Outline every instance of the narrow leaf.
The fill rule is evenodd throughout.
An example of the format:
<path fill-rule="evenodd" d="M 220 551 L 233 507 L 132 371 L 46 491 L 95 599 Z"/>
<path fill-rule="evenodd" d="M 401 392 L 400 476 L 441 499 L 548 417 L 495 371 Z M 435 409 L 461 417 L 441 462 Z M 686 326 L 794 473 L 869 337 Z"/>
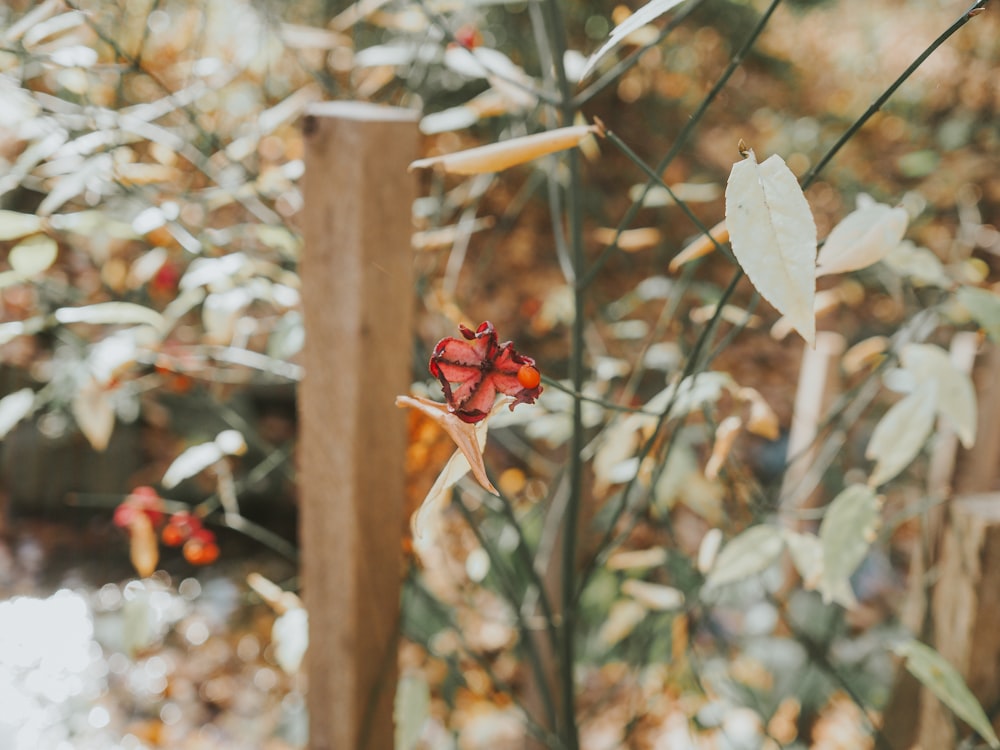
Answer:
<path fill-rule="evenodd" d="M 444 155 L 417 160 L 410 165 L 410 170 L 438 166 L 448 173 L 467 175 L 496 172 L 557 152 L 577 146 L 587 137 L 600 132 L 597 126 L 582 125 L 567 127 L 511 139 L 497 143 Z"/>
<path fill-rule="evenodd" d="M 106 302 L 86 306 L 61 308 L 55 311 L 55 319 L 62 324 L 77 323 L 119 325 L 138 324 L 144 324 L 159 327 L 163 322 L 163 317 L 153 309 L 138 304 L 122 302 Z"/>
<path fill-rule="evenodd" d="M 187 448 L 173 461 L 166 471 L 161 483 L 166 490 L 177 486 L 181 482 L 199 473 L 224 457 L 226 453 L 215 441 L 204 443 Z"/>
<path fill-rule="evenodd" d="M 0 210 L 0 241 L 4 241 L 16 239 L 38 232 L 42 229 L 42 219 L 35 215 L 6 210 Z"/>
<path fill-rule="evenodd" d="M 801 533 L 788 529 L 783 529 L 782 533 L 789 550 L 792 561 L 803 581 L 803 587 L 807 590 L 813 590 L 819 586 L 823 571 L 823 548 L 819 538 L 811 533 Z"/>
<path fill-rule="evenodd" d="M 774 155 L 759 165 L 751 149 L 746 159 L 734 164 L 726 189 L 726 222 L 734 255 L 758 292 L 784 315 L 810 345 L 814 344 L 815 332 L 814 300 L 815 296 L 816 229 L 809 206 L 794 175 L 779 156 Z"/>
<path fill-rule="evenodd" d="M 149 518 L 144 512 L 133 513 L 128 527 L 130 546 L 130 561 L 140 578 L 147 578 L 155 572 L 159 559 L 159 548 L 156 533 Z"/>
<path fill-rule="evenodd" d="M 989 720 L 979 703 L 955 668 L 935 650 L 915 640 L 909 640 L 897 646 L 894 650 L 900 657 L 904 658 L 907 670 L 935 695 L 939 700 L 970 726 L 995 750 L 1000 750 L 1000 740 L 993 729 Z"/>
<path fill-rule="evenodd" d="M 676 588 L 635 579 L 628 579 L 622 583 L 622 592 L 630 596 L 650 611 L 669 611 L 679 609 L 684 606 L 684 594 Z"/>
<path fill-rule="evenodd" d="M 934 345 L 913 343 L 904 347 L 900 353 L 900 359 L 904 369 L 915 376 L 918 384 L 933 380 L 937 389 L 937 411 L 952 425 L 964 448 L 969 449 L 975 442 L 977 426 L 977 409 L 975 388 L 969 375 L 956 368 L 945 350 Z"/>
<path fill-rule="evenodd" d="M 393 715 L 395 728 L 394 750 L 415 750 L 419 747 L 420 737 L 424 726 L 430 716 L 431 696 L 429 685 L 426 678 L 421 670 L 412 668 L 406 670 L 400 678 L 396 692 Z"/>
<path fill-rule="evenodd" d="M 906 210 L 900 207 L 893 208 L 885 204 L 874 203 L 856 210 L 843 219 L 831 232 L 817 258 L 817 276 L 854 271 L 871 265 L 879 261 L 899 245 L 907 229 L 909 218 Z"/>
<path fill-rule="evenodd" d="M 855 600 L 849 582 L 850 577 L 861 563 L 876 535 L 880 522 L 880 501 L 871 487 L 859 484 L 847 487 L 832 501 L 826 512 L 818 534 L 821 543 L 823 568 L 818 586 L 825 602 L 835 601 L 846 607 L 854 606 Z"/>
<path fill-rule="evenodd" d="M 680 4 L 684 0 L 652 0 L 627 18 L 624 22 L 614 28 L 605 42 L 589 59 L 584 69 L 580 75 L 580 80 L 584 79 L 607 53 L 613 49 L 626 37 L 633 32 L 650 23 Z"/>
<path fill-rule="evenodd" d="M 23 388 L 0 399 L 0 439 L 6 437 L 10 430 L 33 410 L 35 398 L 34 392 L 29 388 Z"/>
<path fill-rule="evenodd" d="M 717 246 L 729 242 L 730 234 L 724 219 L 710 229 L 707 235 L 701 234 L 681 250 L 669 263 L 668 270 L 672 273 L 676 272 L 680 267 L 696 259 L 711 253 Z"/>
<path fill-rule="evenodd" d="M 731 540 L 719 553 L 706 581 L 706 587 L 715 587 L 742 580 L 764 571 L 776 561 L 784 549 L 784 541 L 780 530 L 770 525 L 759 525 L 750 528 Z"/>
<path fill-rule="evenodd" d="M 916 458 L 932 431 L 936 409 L 937 389 L 933 381 L 927 381 L 908 396 L 890 408 L 875 427 L 866 450 L 866 458 L 877 461 L 869 480 L 870 487 L 876 487 L 891 480 Z"/>

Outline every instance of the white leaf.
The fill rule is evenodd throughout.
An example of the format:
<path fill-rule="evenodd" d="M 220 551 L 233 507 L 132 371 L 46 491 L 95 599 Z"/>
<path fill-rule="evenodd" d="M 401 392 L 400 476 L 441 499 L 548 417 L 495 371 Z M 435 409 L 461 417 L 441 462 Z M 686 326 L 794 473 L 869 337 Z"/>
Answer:
<path fill-rule="evenodd" d="M 957 670 L 937 651 L 915 640 L 909 640 L 893 648 L 897 655 L 904 658 L 907 670 L 932 692 L 943 703 L 984 738 L 993 750 L 1000 750 L 1000 741 L 992 727 L 991 722 Z"/>
<path fill-rule="evenodd" d="M 937 410 L 953 427 L 964 448 L 969 449 L 975 442 L 977 426 L 977 412 L 975 388 L 969 375 L 957 369 L 952 363 L 948 353 L 939 347 L 927 344 L 908 344 L 900 351 L 900 359 L 904 369 L 915 376 L 918 385 L 933 380 L 937 389 Z"/>
<path fill-rule="evenodd" d="M 684 604 L 684 593 L 672 587 L 634 579 L 628 579 L 622 583 L 622 592 L 630 596 L 648 609 L 654 611 L 669 611 L 681 608 Z"/>
<path fill-rule="evenodd" d="M 275 619 L 272 628 L 272 642 L 274 646 L 274 659 L 286 674 L 295 675 L 300 667 L 308 645 L 308 613 L 303 607 L 292 607 Z"/>
<path fill-rule="evenodd" d="M 596 65 L 609 51 L 613 49 L 628 35 L 653 21 L 680 4 L 684 0 L 652 0 L 632 14 L 622 23 L 615 27 L 605 42 L 589 59 L 583 70 L 579 75 L 579 80 L 586 78 Z"/>
<path fill-rule="evenodd" d="M 823 566 L 819 587 L 825 602 L 835 601 L 848 608 L 856 603 L 848 580 L 865 557 L 880 525 L 880 502 L 873 489 L 864 485 L 853 485 L 843 490 L 831 503 L 827 510 L 819 530 L 819 538 L 822 546 Z"/>
<path fill-rule="evenodd" d="M 951 287 L 952 282 L 938 257 L 929 249 L 917 246 L 910 241 L 904 240 L 893 249 L 884 257 L 883 262 L 892 270 L 901 277 L 909 278 L 915 286 L 937 286 L 943 288 Z"/>
<path fill-rule="evenodd" d="M 7 210 L 0 210 L 0 241 L 12 240 L 39 232 L 42 228 L 42 221 L 40 217 L 34 215 Z"/>
<path fill-rule="evenodd" d="M 33 410 L 35 398 L 34 392 L 29 388 L 23 388 L 0 399 L 0 439 L 6 436 L 12 428 Z"/>
<path fill-rule="evenodd" d="M 726 222 L 734 255 L 758 292 L 781 313 L 789 318 L 792 325 L 811 346 L 814 342 L 815 330 L 816 227 L 809 206 L 795 176 L 779 156 L 773 155 L 760 165 L 751 149 L 747 158 L 733 165 L 726 190 Z"/>
<path fill-rule="evenodd" d="M 875 487 L 891 480 L 916 458 L 933 429 L 937 398 L 937 387 L 933 381 L 927 381 L 908 396 L 890 408 L 875 427 L 866 450 L 866 458 L 877 461 L 869 480 L 869 485 Z"/>
<path fill-rule="evenodd" d="M 56 310 L 54 314 L 57 321 L 64 324 L 77 323 L 118 325 L 143 324 L 159 328 L 163 322 L 163 317 L 153 309 L 135 303 L 119 302 L 106 302 L 80 307 L 67 307 Z"/>
<path fill-rule="evenodd" d="M 633 569 L 658 567 L 666 563 L 668 558 L 667 551 L 664 547 L 653 547 L 645 550 L 630 550 L 615 552 L 607 559 L 607 567 L 611 570 L 629 570 Z"/>
<path fill-rule="evenodd" d="M 170 489 L 178 485 L 182 481 L 195 475 L 212 465 L 221 459 L 226 455 L 220 447 L 213 441 L 190 447 L 181 453 L 171 464 L 166 471 L 162 480 L 163 488 Z"/>
<path fill-rule="evenodd" d="M 34 235 L 23 240 L 10 250 L 8 261 L 12 269 L 19 275 L 26 278 L 30 278 L 47 270 L 55 261 L 58 254 L 58 245 L 52 238 L 45 235 Z"/>
<path fill-rule="evenodd" d="M 731 540 L 719 553 L 705 583 L 706 588 L 712 588 L 742 580 L 764 571 L 776 561 L 784 549 L 784 541 L 780 529 L 767 525 L 758 525 L 748 529 Z"/>
<path fill-rule="evenodd" d="M 885 204 L 875 203 L 863 208 L 859 208 L 846 217 L 833 229 L 819 253 L 817 260 L 817 276 L 854 271 L 871 265 L 881 260 L 901 242 L 907 228 L 909 219 L 906 210 L 900 207 L 893 208 Z"/>
<path fill-rule="evenodd" d="M 80 429 L 91 445 L 97 451 L 103 451 L 107 446 L 115 425 L 115 410 L 109 394 L 95 379 L 91 379 L 78 389 L 72 400 L 71 411 Z"/>

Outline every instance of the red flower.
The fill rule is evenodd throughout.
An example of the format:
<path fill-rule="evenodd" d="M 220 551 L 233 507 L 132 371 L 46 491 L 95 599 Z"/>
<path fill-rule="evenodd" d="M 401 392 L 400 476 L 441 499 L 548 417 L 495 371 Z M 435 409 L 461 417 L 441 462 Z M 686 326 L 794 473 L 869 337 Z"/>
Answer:
<path fill-rule="evenodd" d="M 474 331 L 463 325 L 458 326 L 465 340 L 448 337 L 438 342 L 430 358 L 429 370 L 440 382 L 449 408 L 458 418 L 467 423 L 476 423 L 486 418 L 492 409 L 497 392 L 514 398 L 511 409 L 519 403 L 534 403 L 542 390 L 533 358 L 516 353 L 511 342 L 500 344 L 492 323 L 485 321 Z"/>

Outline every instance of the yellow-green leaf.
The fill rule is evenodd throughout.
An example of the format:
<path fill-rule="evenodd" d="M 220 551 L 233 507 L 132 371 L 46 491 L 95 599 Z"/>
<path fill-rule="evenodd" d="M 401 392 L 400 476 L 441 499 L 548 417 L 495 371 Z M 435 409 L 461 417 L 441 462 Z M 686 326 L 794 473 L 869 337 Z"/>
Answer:
<path fill-rule="evenodd" d="M 937 411 L 951 424 L 965 449 L 971 448 L 975 442 L 977 426 L 977 409 L 975 388 L 969 375 L 956 368 L 945 350 L 934 345 L 910 343 L 900 351 L 900 360 L 905 370 L 915 375 L 918 385 L 927 381 L 934 381 L 937 392 Z"/>
<path fill-rule="evenodd" d="M 885 204 L 874 203 L 855 210 L 834 227 L 819 253 L 817 260 L 817 276 L 847 272 L 867 267 L 879 261 L 899 245 L 907 229 L 909 218 L 905 208 L 893 208 Z"/>
<path fill-rule="evenodd" d="M 712 588 L 742 580 L 764 571 L 776 561 L 784 549 L 784 541 L 780 529 L 767 525 L 759 525 L 750 528 L 734 538 L 722 549 L 706 579 L 706 588 Z"/>
<path fill-rule="evenodd" d="M 894 651 L 905 660 L 905 665 L 909 672 L 925 686 L 945 705 L 970 726 L 995 750 L 1000 750 L 1000 740 L 993 729 L 989 720 L 979 703 L 955 668 L 935 650 L 915 640 L 909 640 L 895 647 Z"/>
<path fill-rule="evenodd" d="M 880 521 L 879 511 L 881 504 L 873 489 L 859 484 L 848 487 L 838 494 L 827 509 L 818 534 L 822 548 L 823 564 L 818 587 L 825 602 L 835 601 L 846 607 L 854 606 L 855 599 L 848 580 L 863 560 L 876 536 Z"/>
<path fill-rule="evenodd" d="M 958 300 L 966 309 L 983 331 L 996 343 L 1000 343 L 1000 296 L 988 290 L 974 287 L 962 286 L 956 293 Z"/>
<path fill-rule="evenodd" d="M 926 381 L 913 392 L 890 408 L 875 427 L 866 450 L 866 458 L 877 461 L 869 480 L 869 486 L 876 487 L 892 479 L 916 458 L 933 429 L 937 398 L 937 387 L 933 381 Z"/>

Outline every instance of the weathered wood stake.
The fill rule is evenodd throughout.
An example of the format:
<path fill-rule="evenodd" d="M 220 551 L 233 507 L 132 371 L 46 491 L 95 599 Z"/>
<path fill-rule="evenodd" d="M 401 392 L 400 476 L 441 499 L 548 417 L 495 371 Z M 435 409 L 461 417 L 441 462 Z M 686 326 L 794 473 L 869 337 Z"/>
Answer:
<path fill-rule="evenodd" d="M 309 614 L 308 693 L 311 750 L 391 750 L 393 743 L 392 709 L 395 689 L 401 570 L 401 520 L 404 483 L 405 417 L 394 405 L 394 397 L 409 389 L 412 299 L 411 209 L 416 187 L 406 167 L 417 156 L 418 134 L 414 112 L 366 104 L 340 102 L 314 105 L 305 117 L 304 248 L 301 266 L 303 309 L 306 342 L 303 354 L 305 374 L 300 391 L 300 456 L 299 465 L 303 594 Z"/>

